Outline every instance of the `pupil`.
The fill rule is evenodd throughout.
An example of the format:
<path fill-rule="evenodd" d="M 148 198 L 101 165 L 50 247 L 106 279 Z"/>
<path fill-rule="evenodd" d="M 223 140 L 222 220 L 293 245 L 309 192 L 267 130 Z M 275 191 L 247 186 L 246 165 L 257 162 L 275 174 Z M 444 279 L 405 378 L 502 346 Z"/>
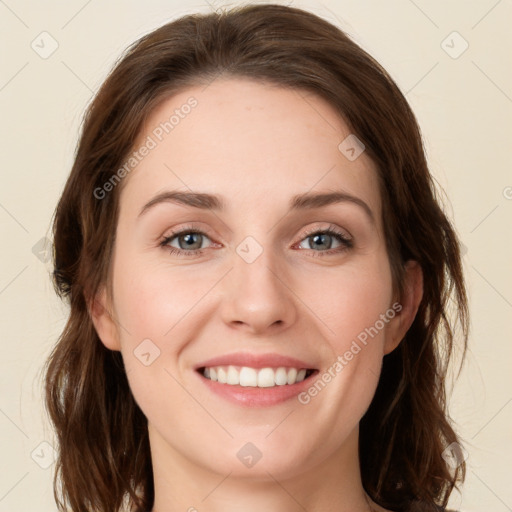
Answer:
<path fill-rule="evenodd" d="M 193 244 L 198 242 L 193 240 L 193 237 L 198 236 L 202 236 L 198 233 L 190 233 L 185 235 L 184 235 L 181 237 L 185 240 L 186 248 L 190 249 Z M 199 240 L 199 242 L 199 247 L 201 244 Z"/>
<path fill-rule="evenodd" d="M 322 245 L 322 241 L 318 242 L 318 240 L 324 240 L 324 238 L 325 237 L 329 237 L 330 239 L 330 235 L 326 234 L 316 234 L 318 235 L 314 235 L 313 238 L 315 244 L 320 243 L 320 245 Z M 327 243 L 326 245 L 325 240 L 323 243 L 324 246 L 327 245 L 326 249 L 330 248 L 331 244 L 332 243 Z"/>

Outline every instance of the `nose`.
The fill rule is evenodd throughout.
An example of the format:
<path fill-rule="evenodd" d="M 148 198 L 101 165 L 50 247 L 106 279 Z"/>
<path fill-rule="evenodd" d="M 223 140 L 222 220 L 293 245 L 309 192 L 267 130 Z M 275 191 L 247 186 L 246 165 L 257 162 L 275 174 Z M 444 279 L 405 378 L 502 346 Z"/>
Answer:
<path fill-rule="evenodd" d="M 294 323 L 297 315 L 297 309 L 296 298 L 284 271 L 283 264 L 271 250 L 265 249 L 255 261 L 249 262 L 235 252 L 233 256 L 233 268 L 223 281 L 223 298 L 220 310 L 223 321 L 230 327 L 238 329 L 251 334 L 274 334 L 287 328 Z"/>

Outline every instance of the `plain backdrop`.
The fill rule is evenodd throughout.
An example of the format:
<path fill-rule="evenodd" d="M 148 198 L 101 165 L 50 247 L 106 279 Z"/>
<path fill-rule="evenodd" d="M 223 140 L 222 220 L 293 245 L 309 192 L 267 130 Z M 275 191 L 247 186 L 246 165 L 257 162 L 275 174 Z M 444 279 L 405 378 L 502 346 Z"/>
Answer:
<path fill-rule="evenodd" d="M 469 288 L 472 318 L 470 342 L 465 366 L 450 395 L 450 411 L 467 449 L 468 473 L 462 496 L 454 493 L 450 506 L 465 512 L 512 511 L 512 488 L 510 480 L 512 399 L 512 327 L 512 241 L 512 183 L 510 152 L 512 131 L 512 74 L 510 65 L 512 2 L 491 0 L 474 1 L 378 0 L 293 1 L 292 5 L 308 9 L 341 27 L 388 70 L 408 99 L 420 122 L 432 171 L 447 196 L 446 209 L 464 244 L 464 262 Z M 207 12 L 225 2 L 153 0 L 123 2 L 91 0 L 32 2 L 21 0 L 0 0 L 0 42 L 2 46 L 0 73 L 0 144 L 0 235 L 2 242 L 0 273 L 1 368 L 0 437 L 1 449 L 0 512 L 56 511 L 52 493 L 52 432 L 42 406 L 41 367 L 65 324 L 67 309 L 56 298 L 49 277 L 51 267 L 44 249 L 53 211 L 72 164 L 81 118 L 87 104 L 122 51 L 137 38 L 172 19 L 194 11 Z"/>

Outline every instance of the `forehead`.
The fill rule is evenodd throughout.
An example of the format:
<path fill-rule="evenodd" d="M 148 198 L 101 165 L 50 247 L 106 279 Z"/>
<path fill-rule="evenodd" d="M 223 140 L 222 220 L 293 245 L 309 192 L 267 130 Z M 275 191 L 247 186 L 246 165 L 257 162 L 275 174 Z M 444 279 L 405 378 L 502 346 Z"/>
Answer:
<path fill-rule="evenodd" d="M 353 153 L 346 153 L 347 146 L 352 145 L 358 153 L 361 148 L 354 145 L 350 130 L 339 114 L 323 99 L 307 91 L 284 88 L 271 84 L 232 78 L 214 80 L 210 85 L 190 87 L 162 101 L 147 117 L 134 148 L 135 152 L 145 146 L 149 148 L 128 177 L 123 190 L 121 203 L 137 204 L 166 189 L 207 192 L 224 196 L 229 205 L 253 205 L 288 201 L 291 196 L 309 191 L 325 191 L 340 190 L 359 196 L 367 202 L 377 214 L 380 210 L 380 202 L 375 165 L 364 151 L 357 159 L 349 158 Z"/>

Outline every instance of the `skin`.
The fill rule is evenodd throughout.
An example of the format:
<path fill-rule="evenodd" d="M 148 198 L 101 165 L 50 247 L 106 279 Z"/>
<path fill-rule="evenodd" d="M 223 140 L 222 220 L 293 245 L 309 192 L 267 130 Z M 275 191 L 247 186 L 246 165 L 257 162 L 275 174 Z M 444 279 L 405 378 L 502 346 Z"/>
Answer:
<path fill-rule="evenodd" d="M 148 420 L 156 496 L 153 512 L 196 511 L 224 512 L 299 511 L 366 512 L 370 509 L 361 483 L 358 454 L 358 424 L 373 399 L 384 355 L 395 349 L 414 319 L 422 293 L 422 275 L 417 263 L 407 262 L 404 296 L 394 297 L 381 217 L 381 203 L 374 164 L 365 153 L 350 162 L 337 147 L 351 132 L 330 105 L 315 95 L 231 77 L 205 87 L 192 87 L 164 101 L 149 115 L 136 147 L 192 95 L 199 103 L 135 168 L 123 182 L 115 249 L 111 265 L 111 293 L 104 286 L 91 305 L 92 320 L 105 347 L 122 352 L 132 393 Z M 193 369 L 194 365 L 212 357 L 234 352 L 264 353 L 273 352 L 307 360 L 322 373 L 347 351 L 356 337 L 388 311 L 397 300 L 402 308 L 307 406 L 294 398 L 274 406 L 250 408 L 236 405 L 212 393 Z M 205 210 L 169 202 L 159 203 L 138 216 L 144 205 L 163 190 L 204 192 L 221 195 L 226 205 L 225 211 Z M 291 196 L 307 192 L 328 192 L 341 190 L 366 202 L 374 217 L 373 221 L 357 203 L 345 202 L 302 211 L 288 211 Z M 175 229 L 191 226 L 205 232 L 201 254 L 176 256 L 159 243 Z M 333 237 L 331 250 L 316 246 L 310 235 L 331 226 L 350 236 L 354 247 L 333 253 L 343 245 Z M 255 239 L 264 252 L 249 264 L 235 250 L 248 235 Z M 146 367 L 133 352 L 147 338 L 159 348 L 161 355 Z M 236 453 L 249 441 L 261 451 L 263 457 L 250 469 L 240 462 Z M 169 244 L 180 249 L 178 236 Z M 372 502 L 374 511 L 385 510 Z M 189 250 L 181 238 L 182 251 Z"/>

